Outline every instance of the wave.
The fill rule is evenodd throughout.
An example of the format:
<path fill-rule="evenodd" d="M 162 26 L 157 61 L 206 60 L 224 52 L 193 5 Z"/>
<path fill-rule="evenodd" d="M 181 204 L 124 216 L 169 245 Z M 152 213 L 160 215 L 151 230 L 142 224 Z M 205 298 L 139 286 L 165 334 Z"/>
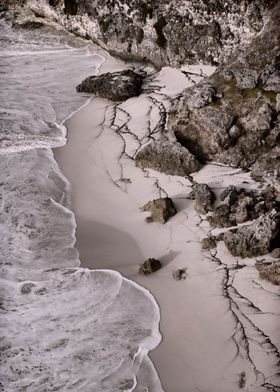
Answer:
<path fill-rule="evenodd" d="M 131 391 L 162 391 L 161 386 L 147 353 L 159 343 L 159 309 L 152 295 L 146 290 L 113 271 L 105 270 L 92 270 L 81 268 L 78 253 L 75 247 L 75 218 L 70 209 L 70 184 L 60 171 L 50 148 L 64 144 L 66 140 L 66 131 L 62 121 L 85 103 L 86 98 L 75 93 L 75 87 L 84 77 L 97 72 L 104 58 L 76 40 L 51 31 L 40 32 L 15 30 L 1 21 L 1 70 L 3 78 L 1 84 L 1 124 L 0 147 L 1 151 L 0 170 L 1 195 L 0 234 L 1 290 L 2 304 L 1 331 L 3 337 L 1 343 L 2 362 L 1 369 L 1 389 L 7 391 Z"/>

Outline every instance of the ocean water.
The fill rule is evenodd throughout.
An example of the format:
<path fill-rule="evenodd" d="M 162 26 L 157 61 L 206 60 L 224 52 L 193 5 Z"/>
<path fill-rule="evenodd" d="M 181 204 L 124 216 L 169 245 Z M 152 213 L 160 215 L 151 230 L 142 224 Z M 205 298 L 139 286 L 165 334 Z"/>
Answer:
<path fill-rule="evenodd" d="M 0 391 L 16 391 L 40 392 L 47 391 L 103 391 L 162 391 L 157 375 L 147 353 L 159 343 L 160 335 L 158 330 L 159 310 L 154 298 L 144 289 L 113 271 L 105 270 L 92 270 L 81 268 L 78 253 L 75 248 L 75 218 L 70 209 L 70 186 L 54 159 L 51 148 L 63 145 L 66 141 L 66 131 L 62 121 L 87 102 L 88 97 L 76 94 L 75 87 L 85 76 L 96 73 L 105 58 L 83 41 L 49 27 L 37 30 L 13 29 L 7 22 L 1 21 L 0 26 L 1 111 L 0 120 L 0 193 L 1 337 Z"/>

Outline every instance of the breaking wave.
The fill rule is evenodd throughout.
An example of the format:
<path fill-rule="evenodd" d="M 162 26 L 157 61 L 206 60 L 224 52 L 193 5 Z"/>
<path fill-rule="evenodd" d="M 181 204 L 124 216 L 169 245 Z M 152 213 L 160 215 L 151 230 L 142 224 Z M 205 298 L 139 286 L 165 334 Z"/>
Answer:
<path fill-rule="evenodd" d="M 67 180 L 61 173 L 50 148 L 62 145 L 66 142 L 66 132 L 62 121 L 85 103 L 86 98 L 75 93 L 75 87 L 85 76 L 96 73 L 105 58 L 83 42 L 60 31 L 54 31 L 48 26 L 38 30 L 13 29 L 3 20 L 0 25 L 1 97 L 0 171 L 1 193 L 0 197 L 1 311 L 1 391 L 118 391 L 162 391 L 156 372 L 146 354 L 160 342 L 160 335 L 158 330 L 159 310 L 155 300 L 148 291 L 113 271 L 105 270 L 92 270 L 81 268 L 78 254 L 75 248 L 75 218 L 69 207 L 70 186 Z"/>

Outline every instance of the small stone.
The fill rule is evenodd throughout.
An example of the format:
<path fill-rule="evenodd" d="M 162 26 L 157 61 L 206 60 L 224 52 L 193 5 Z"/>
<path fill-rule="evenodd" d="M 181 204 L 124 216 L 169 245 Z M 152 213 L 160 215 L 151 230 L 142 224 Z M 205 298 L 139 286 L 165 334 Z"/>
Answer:
<path fill-rule="evenodd" d="M 140 273 L 146 275 L 148 275 L 158 270 L 162 267 L 161 262 L 158 260 L 153 258 L 149 258 L 142 264 L 139 270 Z"/>
<path fill-rule="evenodd" d="M 217 227 L 221 228 L 225 227 L 229 227 L 235 224 L 237 222 L 234 222 L 234 218 L 231 213 L 230 206 L 226 204 L 221 204 L 214 209 L 212 216 L 210 216 L 208 220 L 209 220 L 211 226 L 213 227 Z"/>
<path fill-rule="evenodd" d="M 280 248 L 276 248 L 271 251 L 271 256 L 274 258 L 279 258 L 280 260 Z"/>
<path fill-rule="evenodd" d="M 23 294 L 27 294 L 31 293 L 33 287 L 35 287 L 35 284 L 31 282 L 29 282 L 24 284 L 23 284 L 21 288 L 21 293 Z"/>
<path fill-rule="evenodd" d="M 187 273 L 185 268 L 183 269 L 179 269 L 173 272 L 172 277 L 173 275 L 174 280 L 178 280 L 177 281 L 181 280 L 185 280 L 187 276 Z"/>
<path fill-rule="evenodd" d="M 201 214 L 205 214 L 208 212 L 213 210 L 213 204 L 215 200 L 215 195 L 212 191 L 207 184 L 196 184 L 193 189 L 195 197 L 195 202 L 194 207 L 197 212 Z"/>
<path fill-rule="evenodd" d="M 209 237 L 207 237 L 202 239 L 202 249 L 212 249 L 216 247 L 216 243 L 214 239 L 215 238 Z"/>
<path fill-rule="evenodd" d="M 147 218 L 148 223 L 149 222 L 157 222 L 163 224 L 170 218 L 176 214 L 176 209 L 171 198 L 161 198 L 150 201 L 144 205 L 141 209 L 143 211 L 147 211 L 151 212 L 151 216 Z"/>

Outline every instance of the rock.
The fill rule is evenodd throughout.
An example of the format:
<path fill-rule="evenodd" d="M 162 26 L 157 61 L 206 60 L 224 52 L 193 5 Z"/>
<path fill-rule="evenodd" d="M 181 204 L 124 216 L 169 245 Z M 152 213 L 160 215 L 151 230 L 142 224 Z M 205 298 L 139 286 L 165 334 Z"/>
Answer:
<path fill-rule="evenodd" d="M 27 282 L 29 283 L 24 283 L 21 288 L 21 293 L 23 294 L 27 294 L 31 293 L 33 287 L 35 287 L 35 284 L 31 282 Z"/>
<path fill-rule="evenodd" d="M 230 206 L 226 204 L 224 204 L 217 206 L 214 210 L 212 216 L 209 217 L 208 220 L 211 226 L 217 228 L 221 228 L 228 227 L 232 226 L 236 224 L 235 219 L 231 213 L 231 211 Z"/>
<path fill-rule="evenodd" d="M 210 188 L 209 188 L 207 184 L 196 184 L 193 189 L 195 197 L 195 202 L 194 207 L 196 211 L 200 214 L 205 214 L 208 212 L 213 210 L 213 204 L 215 200 L 215 195 Z"/>
<path fill-rule="evenodd" d="M 98 76 L 90 76 L 87 78 L 80 84 L 76 88 L 77 92 L 93 93 L 98 96 L 109 99 L 113 101 L 124 101 L 132 97 L 137 96 L 141 93 L 141 88 L 143 80 L 143 76 L 129 69 L 118 72 L 110 73 L 110 72 L 102 74 Z"/>
<path fill-rule="evenodd" d="M 273 91 L 279 93 L 280 91 L 280 71 L 278 70 L 271 75 L 270 76 L 266 82 L 264 86 L 264 90 L 267 91 Z"/>
<path fill-rule="evenodd" d="M 236 211 L 235 214 L 235 218 L 237 223 L 243 223 L 250 219 L 249 208 L 247 208 L 252 206 L 254 202 L 252 197 L 246 196 L 240 200 Z"/>
<path fill-rule="evenodd" d="M 276 111 L 279 112 L 280 112 L 280 94 L 277 94 L 276 97 Z"/>
<path fill-rule="evenodd" d="M 271 264 L 269 263 L 263 263 L 263 261 L 259 261 L 256 263 L 256 267 L 259 272 L 260 276 L 260 278 L 267 280 L 273 284 L 278 285 L 280 285 L 280 261 Z"/>
<path fill-rule="evenodd" d="M 224 239 L 224 233 L 222 232 L 218 234 L 213 237 L 214 241 L 223 241 Z"/>
<path fill-rule="evenodd" d="M 175 271 L 174 271 L 172 275 L 174 279 L 175 280 L 179 281 L 180 280 L 185 280 L 187 276 L 187 274 L 186 269 L 179 269 Z"/>
<path fill-rule="evenodd" d="M 219 91 L 217 89 L 214 85 L 207 83 L 203 82 L 196 85 L 185 90 L 184 95 L 184 99 L 187 106 L 190 110 L 192 110 L 196 108 L 201 108 L 207 105 L 212 102 L 213 102 L 222 97 L 222 93 Z"/>
<path fill-rule="evenodd" d="M 276 248 L 272 250 L 271 253 L 271 257 L 280 259 L 280 248 Z"/>
<path fill-rule="evenodd" d="M 277 147 L 259 157 L 256 161 L 252 166 L 252 170 L 251 175 L 255 180 L 262 181 L 266 180 L 270 177 L 280 181 L 280 146 Z"/>
<path fill-rule="evenodd" d="M 149 222 L 156 222 L 164 224 L 170 217 L 174 216 L 177 212 L 172 200 L 169 198 L 162 198 L 151 201 L 150 201 L 144 205 L 141 209 L 143 211 L 147 211 L 151 212 L 151 216 L 147 218 L 148 223 Z"/>
<path fill-rule="evenodd" d="M 144 168 L 149 168 L 168 174 L 172 175 L 185 176 L 196 171 L 201 167 L 197 159 L 185 148 L 179 142 L 172 142 L 167 139 L 163 138 L 160 140 L 151 142 L 138 152 L 135 159 L 136 166 Z"/>
<path fill-rule="evenodd" d="M 228 249 L 234 256 L 249 257 L 263 255 L 271 251 L 272 246 L 275 240 L 280 234 L 280 213 L 275 211 L 275 210 L 264 215 L 263 215 L 250 225 L 241 227 L 237 229 L 226 232 L 223 238 Z"/>
<path fill-rule="evenodd" d="M 234 186 L 230 186 L 223 190 L 220 196 L 221 201 L 227 201 L 227 202 L 230 206 L 234 204 L 238 200 L 239 192 Z"/>
<path fill-rule="evenodd" d="M 215 238 L 209 237 L 207 237 L 202 239 L 202 249 L 212 249 L 216 247 L 216 243 L 214 239 Z"/>
<path fill-rule="evenodd" d="M 153 258 L 149 258 L 142 264 L 139 270 L 139 272 L 145 275 L 151 274 L 152 273 L 158 270 L 162 267 L 161 262 L 158 260 Z"/>

